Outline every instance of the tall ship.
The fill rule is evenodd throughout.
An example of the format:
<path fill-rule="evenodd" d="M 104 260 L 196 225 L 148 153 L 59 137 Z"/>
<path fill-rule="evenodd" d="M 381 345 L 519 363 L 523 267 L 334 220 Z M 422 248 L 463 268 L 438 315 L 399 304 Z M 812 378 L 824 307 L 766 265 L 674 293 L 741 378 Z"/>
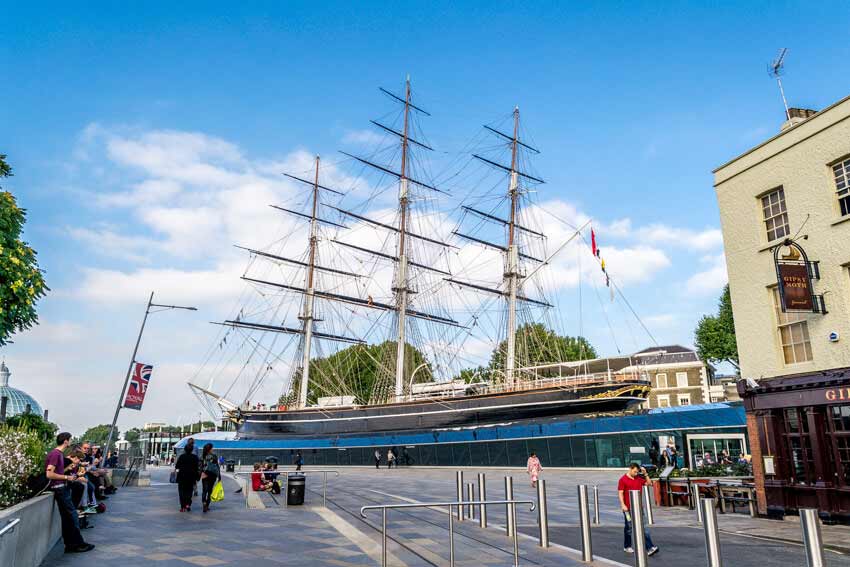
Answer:
<path fill-rule="evenodd" d="M 650 384 L 637 365 L 613 370 L 591 365 L 596 354 L 582 337 L 561 337 L 550 331 L 561 314 L 546 296 L 564 274 L 550 274 L 555 257 L 574 239 L 582 239 L 586 226 L 573 227 L 550 252 L 533 196 L 544 182 L 531 168 L 531 157 L 539 152 L 523 134 L 518 107 L 500 124 L 486 125 L 476 148 L 451 158 L 442 175 L 432 176 L 423 154 L 435 153 L 419 122 L 431 115 L 412 99 L 409 77 L 401 94 L 380 89 L 394 109 L 372 123 L 375 133 L 359 136 L 366 145 L 383 140 L 368 152 L 342 152 L 342 161 L 328 164 L 316 156 L 306 168 L 285 173 L 290 184 L 302 188 L 288 202 L 270 204 L 282 217 L 281 238 L 263 247 L 238 246 L 249 255 L 249 264 L 242 278 L 247 284 L 245 299 L 221 325 L 221 333 L 189 385 L 201 400 L 233 426 L 239 439 L 321 438 L 414 431 L 486 427 L 624 410 L 645 401 Z M 262 404 L 258 400 L 276 381 L 281 385 L 273 400 Z M 341 165 L 361 171 L 356 177 L 346 173 Z"/>

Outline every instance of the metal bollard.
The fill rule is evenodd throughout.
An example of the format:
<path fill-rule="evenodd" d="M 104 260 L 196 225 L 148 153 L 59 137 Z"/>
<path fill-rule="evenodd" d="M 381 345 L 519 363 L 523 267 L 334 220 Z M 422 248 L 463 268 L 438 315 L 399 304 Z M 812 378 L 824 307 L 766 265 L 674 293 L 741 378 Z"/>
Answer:
<path fill-rule="evenodd" d="M 700 503 L 702 510 L 704 531 L 706 540 L 706 550 L 708 562 L 708 567 L 722 567 L 722 560 L 719 542 L 719 534 L 715 504 L 715 498 L 703 498 Z"/>
<path fill-rule="evenodd" d="M 467 502 L 475 502 L 474 491 L 474 483 L 467 483 Z M 474 520 L 475 518 L 475 506 L 471 504 L 467 504 L 467 518 Z"/>
<path fill-rule="evenodd" d="M 383 508 L 382 511 L 382 567 L 387 567 L 387 508 Z"/>
<path fill-rule="evenodd" d="M 633 545 L 635 560 L 635 567 L 647 567 L 647 551 L 645 543 L 645 531 L 643 521 L 642 498 L 641 491 L 635 490 L 629 491 L 630 512 L 631 516 Z"/>
<path fill-rule="evenodd" d="M 700 505 L 700 500 L 699 485 L 693 484 L 691 487 L 691 498 L 695 509 L 697 514 L 697 523 L 702 526 L 703 523 L 703 513 L 702 509 Z"/>
<path fill-rule="evenodd" d="M 454 529 L 453 525 L 454 513 L 451 506 L 449 506 L 448 514 L 449 518 L 449 531 L 450 563 L 450 567 L 454 567 L 455 563 L 454 542 Z M 460 508 L 461 504 L 457 506 Z"/>
<path fill-rule="evenodd" d="M 582 561 L 589 562 L 593 561 L 592 543 L 590 521 L 590 516 L 587 485 L 578 485 L 578 492 L 579 515 L 581 532 L 582 548 Z"/>
<path fill-rule="evenodd" d="M 486 501 L 486 482 L 485 473 L 478 473 L 478 500 L 482 502 Z M 482 529 L 487 527 L 487 513 L 485 504 L 479 504 L 479 525 Z"/>
<path fill-rule="evenodd" d="M 514 537 L 516 530 L 514 510 L 515 512 L 515 505 L 506 504 L 506 535 L 509 537 Z M 508 501 L 513 500 L 513 488 L 512 477 L 506 476 L 504 480 L 505 488 L 505 500 Z"/>
<path fill-rule="evenodd" d="M 644 508 L 646 515 L 647 521 L 647 525 L 651 526 L 654 525 L 653 509 L 652 502 L 652 498 L 654 494 L 652 491 L 653 490 L 651 486 L 644 485 L 642 488 L 642 494 L 644 501 Z"/>
<path fill-rule="evenodd" d="M 821 524 L 818 516 L 817 509 L 809 508 L 801 508 L 799 511 L 807 564 L 808 567 L 824 567 L 825 563 L 823 549 L 823 544 L 821 530 Z"/>
<path fill-rule="evenodd" d="M 463 483 L 463 471 L 456 471 L 456 478 L 457 500 L 459 502 L 464 500 Z M 458 521 L 463 521 L 464 517 L 463 506 L 457 506 L 457 517 Z"/>
<path fill-rule="evenodd" d="M 598 486 L 594 484 L 593 489 L 594 511 L 594 517 L 593 521 L 594 525 L 600 525 L 599 497 L 598 490 Z"/>
<path fill-rule="evenodd" d="M 549 547 L 548 519 L 548 513 L 546 499 L 545 479 L 538 479 L 537 484 L 538 512 L 539 534 L 539 543 L 540 547 L 547 548 Z"/>

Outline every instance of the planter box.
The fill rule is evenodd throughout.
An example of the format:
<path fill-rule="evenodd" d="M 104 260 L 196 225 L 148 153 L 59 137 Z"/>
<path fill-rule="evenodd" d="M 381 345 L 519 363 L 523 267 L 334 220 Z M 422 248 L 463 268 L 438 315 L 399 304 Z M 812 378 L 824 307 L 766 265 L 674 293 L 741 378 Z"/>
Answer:
<path fill-rule="evenodd" d="M 12 507 L 0 510 L 0 527 L 4 526 L 14 519 L 21 519 L 12 532 L 0 537 L 0 566 L 38 567 L 61 537 L 61 520 L 51 492 L 47 494 L 28 500 Z"/>

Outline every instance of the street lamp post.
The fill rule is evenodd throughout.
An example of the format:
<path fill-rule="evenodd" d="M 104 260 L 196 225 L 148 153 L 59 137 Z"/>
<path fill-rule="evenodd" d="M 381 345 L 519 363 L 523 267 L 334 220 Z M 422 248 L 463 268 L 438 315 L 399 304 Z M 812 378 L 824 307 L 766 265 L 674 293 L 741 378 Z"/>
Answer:
<path fill-rule="evenodd" d="M 125 393 L 131 376 L 134 363 L 148 316 L 151 312 L 151 308 L 161 308 L 158 310 L 164 310 L 179 309 L 193 311 L 197 311 L 196 307 L 189 307 L 173 305 L 163 305 L 153 303 L 154 292 L 151 292 L 144 316 L 131 358 L 123 386 L 119 394 L 118 402 L 108 436 L 105 451 L 109 450 L 120 410 L 123 406 Z"/>

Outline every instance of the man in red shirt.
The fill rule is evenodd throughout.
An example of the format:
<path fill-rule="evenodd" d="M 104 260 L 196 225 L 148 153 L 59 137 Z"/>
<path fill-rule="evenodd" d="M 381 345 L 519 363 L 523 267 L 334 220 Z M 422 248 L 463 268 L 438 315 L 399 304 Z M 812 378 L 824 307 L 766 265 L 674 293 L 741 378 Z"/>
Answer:
<path fill-rule="evenodd" d="M 621 477 L 618 483 L 618 492 L 620 504 L 624 515 L 624 552 L 629 553 L 635 553 L 632 544 L 632 521 L 631 517 L 629 491 L 635 490 L 640 491 L 644 485 L 652 486 L 652 482 L 649 478 L 645 468 L 636 463 L 632 463 L 629 468 L 626 474 Z M 659 551 L 659 548 L 652 543 L 648 527 L 644 527 L 646 551 L 649 556 L 653 555 Z"/>

